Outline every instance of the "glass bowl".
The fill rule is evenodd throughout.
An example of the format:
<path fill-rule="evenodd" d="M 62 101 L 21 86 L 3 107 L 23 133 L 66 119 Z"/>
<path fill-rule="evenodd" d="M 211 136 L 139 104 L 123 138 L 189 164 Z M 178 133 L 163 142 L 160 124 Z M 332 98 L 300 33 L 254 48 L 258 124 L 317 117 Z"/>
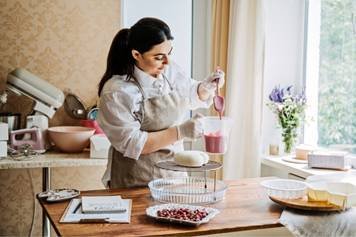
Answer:
<path fill-rule="evenodd" d="M 301 198 L 305 196 L 307 192 L 307 184 L 304 182 L 295 180 L 287 179 L 274 179 L 272 180 L 266 180 L 261 182 L 261 186 L 265 188 L 268 195 L 269 196 L 271 196 L 284 199 L 296 199 Z"/>
<path fill-rule="evenodd" d="M 212 203 L 220 201 L 224 198 L 227 186 L 223 181 L 207 178 L 201 177 L 185 177 L 183 178 L 171 178 L 157 179 L 152 181 L 148 184 L 152 197 L 157 201 L 168 203 L 198 204 L 205 204 Z"/>

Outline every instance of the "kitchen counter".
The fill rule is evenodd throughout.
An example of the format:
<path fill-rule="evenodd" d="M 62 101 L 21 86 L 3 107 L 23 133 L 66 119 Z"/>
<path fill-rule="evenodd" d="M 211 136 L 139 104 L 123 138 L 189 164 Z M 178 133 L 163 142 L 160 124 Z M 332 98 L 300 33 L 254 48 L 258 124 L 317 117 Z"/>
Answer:
<path fill-rule="evenodd" d="M 42 207 L 50 219 L 52 225 L 59 236 L 73 236 L 77 235 L 84 236 L 94 235 L 99 236 L 155 236 L 200 235 L 222 233 L 280 227 L 279 218 L 283 209 L 269 199 L 260 184 L 261 180 L 270 179 L 271 177 L 265 178 L 243 179 L 228 182 L 228 189 L 224 200 L 209 206 L 219 209 L 220 213 L 208 223 L 195 227 L 191 227 L 174 224 L 158 222 L 146 216 L 145 211 L 147 207 L 157 204 L 160 204 L 151 199 L 149 188 L 141 188 L 106 190 L 83 191 L 81 195 L 120 195 L 124 198 L 129 198 L 133 201 L 131 217 L 131 223 L 127 224 L 94 223 L 80 224 L 61 224 L 59 221 L 69 201 L 58 203 L 47 203 L 42 200 L 39 200 Z"/>
<path fill-rule="evenodd" d="M 89 151 L 84 151 L 80 153 L 64 153 L 56 151 L 49 151 L 45 153 L 37 156 L 30 160 L 20 160 L 22 161 L 15 160 L 10 157 L 0 159 L 0 169 L 17 169 L 38 168 L 42 168 L 42 191 L 47 191 L 51 189 L 51 168 L 58 167 L 71 167 L 94 166 L 106 166 L 109 159 L 96 159 L 90 158 Z M 43 221 L 42 225 L 43 231 L 43 236 L 49 236 L 49 222 L 46 215 L 43 213 Z"/>
<path fill-rule="evenodd" d="M 266 156 L 261 159 L 262 166 L 263 165 L 276 169 L 301 178 L 305 180 L 308 176 L 315 175 L 320 175 L 329 174 L 344 173 L 349 171 L 345 171 L 328 169 L 308 168 L 308 164 L 301 164 L 288 162 L 283 160 L 284 157 L 292 157 L 290 156 Z M 266 175 L 280 176 L 279 175 L 271 173 L 269 174 Z M 356 169 L 350 169 L 350 171 L 354 171 Z"/>
<path fill-rule="evenodd" d="M 30 160 L 26 160 L 20 161 L 14 160 L 10 157 L 0 159 L 0 169 L 28 168 L 59 167 L 64 167 L 87 166 L 98 166 L 107 164 L 108 159 L 94 159 L 89 157 L 89 152 L 85 151 L 80 153 L 67 153 L 55 152 L 47 152 L 43 154 L 39 155 L 34 158 Z"/>

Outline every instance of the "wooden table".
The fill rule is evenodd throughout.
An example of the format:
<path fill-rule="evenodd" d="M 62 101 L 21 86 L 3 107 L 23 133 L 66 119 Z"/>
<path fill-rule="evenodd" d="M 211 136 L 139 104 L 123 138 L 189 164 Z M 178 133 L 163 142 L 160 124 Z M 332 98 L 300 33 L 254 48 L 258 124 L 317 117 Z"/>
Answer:
<path fill-rule="evenodd" d="M 152 199 L 148 188 L 123 189 L 109 190 L 82 191 L 82 195 L 113 195 L 118 194 L 125 198 L 129 198 L 133 200 L 131 219 L 131 224 L 126 224 L 91 223 L 89 224 L 60 224 L 59 221 L 63 213 L 69 202 L 53 203 L 47 203 L 40 200 L 41 205 L 49 217 L 52 224 L 55 230 L 59 236 L 72 236 L 76 235 L 89 236 L 89 235 L 112 236 L 118 235 L 123 236 L 149 236 L 178 235 L 197 235 L 221 233 L 268 228 L 281 227 L 279 220 L 282 208 L 270 200 L 259 183 L 267 178 L 244 179 L 228 182 L 228 189 L 224 200 L 209 206 L 219 209 L 220 213 L 208 223 L 195 227 L 182 226 L 174 224 L 158 222 L 146 216 L 145 211 L 146 208 L 157 203 Z"/>

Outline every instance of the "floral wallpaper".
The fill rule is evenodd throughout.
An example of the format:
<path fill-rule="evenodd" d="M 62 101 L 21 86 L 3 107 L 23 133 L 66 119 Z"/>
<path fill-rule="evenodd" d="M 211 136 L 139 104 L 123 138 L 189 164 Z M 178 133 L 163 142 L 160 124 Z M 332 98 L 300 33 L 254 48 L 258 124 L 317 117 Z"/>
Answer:
<path fill-rule="evenodd" d="M 7 74 L 16 67 L 23 67 L 62 90 L 69 90 L 77 95 L 88 107 L 94 105 L 97 100 L 96 92 L 98 82 L 105 69 L 106 58 L 111 41 L 120 27 L 120 1 L 115 0 L 0 0 L 0 91 L 4 90 Z M 0 224 L 0 236 L 7 235 L 16 236 L 41 235 L 41 226 L 42 220 L 41 209 L 33 195 L 41 191 L 42 169 L 38 169 L 24 169 L 0 170 Z M 103 188 L 100 179 L 106 167 L 83 167 L 79 168 L 53 168 L 52 173 L 52 188 L 69 187 L 80 189 L 94 189 Z M 32 110 L 32 101 L 22 96 L 20 97 L 10 93 L 8 97 L 8 103 L 2 107 L 0 112 L 21 112 L 23 119 Z M 63 125 L 74 125 L 80 122 L 68 117 L 62 106 L 50 121 L 50 126 Z"/>

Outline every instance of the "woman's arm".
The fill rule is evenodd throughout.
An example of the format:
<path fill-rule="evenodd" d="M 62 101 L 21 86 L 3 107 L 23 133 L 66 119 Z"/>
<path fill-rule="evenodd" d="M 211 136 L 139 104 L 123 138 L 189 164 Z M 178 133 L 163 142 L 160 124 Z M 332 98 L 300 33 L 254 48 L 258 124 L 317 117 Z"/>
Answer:
<path fill-rule="evenodd" d="M 172 127 L 167 129 L 155 132 L 152 132 L 148 133 L 148 136 L 145 144 L 141 153 L 142 154 L 146 154 L 154 152 L 175 142 L 178 140 L 177 127 Z"/>

